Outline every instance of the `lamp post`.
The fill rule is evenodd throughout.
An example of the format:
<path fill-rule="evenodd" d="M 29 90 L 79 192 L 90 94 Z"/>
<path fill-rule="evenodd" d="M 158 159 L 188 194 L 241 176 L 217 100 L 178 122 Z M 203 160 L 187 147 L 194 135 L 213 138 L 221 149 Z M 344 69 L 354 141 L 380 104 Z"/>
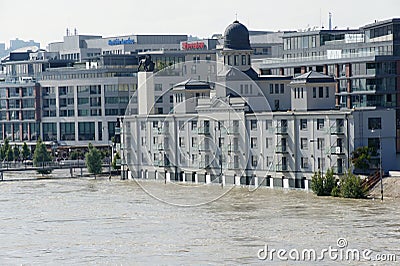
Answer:
<path fill-rule="evenodd" d="M 382 145 L 381 136 L 381 132 L 382 131 L 378 130 L 379 144 L 379 171 L 380 183 L 381 197 L 381 201 L 383 201 L 383 188 L 382 171 Z M 373 129 L 372 128 L 371 133 L 374 133 L 375 131 L 375 129 Z"/>

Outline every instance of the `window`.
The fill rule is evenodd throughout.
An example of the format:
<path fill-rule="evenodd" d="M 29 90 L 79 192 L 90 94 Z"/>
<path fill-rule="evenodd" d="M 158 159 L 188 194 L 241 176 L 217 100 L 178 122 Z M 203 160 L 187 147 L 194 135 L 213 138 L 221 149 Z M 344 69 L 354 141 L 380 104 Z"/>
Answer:
<path fill-rule="evenodd" d="M 317 141 L 317 149 L 320 150 L 324 148 L 325 146 L 325 142 L 324 138 L 318 138 Z"/>
<path fill-rule="evenodd" d="M 306 157 L 301 157 L 301 168 L 306 169 L 308 168 L 308 158 Z"/>
<path fill-rule="evenodd" d="M 60 123 L 60 134 L 61 140 L 75 140 L 75 123 L 73 122 L 68 122 L 66 123 Z"/>
<path fill-rule="evenodd" d="M 257 120 L 251 120 L 251 126 L 250 124 L 251 130 L 257 130 Z"/>
<path fill-rule="evenodd" d="M 274 85 L 273 84 L 269 84 L 270 88 L 270 94 L 273 94 L 274 92 Z"/>
<path fill-rule="evenodd" d="M 196 137 L 192 137 L 192 147 L 195 148 L 197 147 L 197 138 Z"/>
<path fill-rule="evenodd" d="M 267 148 L 272 147 L 272 138 L 266 138 L 265 142 L 266 140 L 266 148 L 269 149 Z"/>
<path fill-rule="evenodd" d="M 192 131 L 197 129 L 197 121 L 192 121 L 191 125 L 191 129 Z"/>
<path fill-rule="evenodd" d="M 319 98 L 323 98 L 323 87 L 319 87 Z"/>
<path fill-rule="evenodd" d="M 43 140 L 46 141 L 50 141 L 57 140 L 57 123 L 43 123 Z"/>
<path fill-rule="evenodd" d="M 95 123 L 93 122 L 79 122 L 78 125 L 78 132 L 79 140 L 95 140 Z"/>
<path fill-rule="evenodd" d="M 313 87 L 313 98 L 316 98 L 316 87 Z"/>
<path fill-rule="evenodd" d="M 323 130 L 324 126 L 324 119 L 317 119 L 317 130 Z"/>
<path fill-rule="evenodd" d="M 257 138 L 256 137 L 252 137 L 250 140 L 250 143 L 252 149 L 257 148 Z"/>
<path fill-rule="evenodd" d="M 242 60 L 242 65 L 246 65 L 246 55 L 243 55 L 241 56 Z"/>
<path fill-rule="evenodd" d="M 155 91 L 162 91 L 162 84 L 155 84 Z"/>
<path fill-rule="evenodd" d="M 279 94 L 280 88 L 279 84 L 275 84 L 275 94 Z"/>
<path fill-rule="evenodd" d="M 179 147 L 184 148 L 185 146 L 184 137 L 179 137 Z"/>
<path fill-rule="evenodd" d="M 377 117 L 379 118 L 368 118 L 368 129 L 371 130 L 381 129 L 382 128 L 381 125 L 381 118 Z"/>
<path fill-rule="evenodd" d="M 307 119 L 300 119 L 300 122 L 301 130 L 307 130 Z"/>
<path fill-rule="evenodd" d="M 329 98 L 329 87 L 326 87 L 326 98 Z"/>
<path fill-rule="evenodd" d="M 266 120 L 266 130 L 272 129 L 272 120 Z"/>
<path fill-rule="evenodd" d="M 280 84 L 280 93 L 283 94 L 284 94 L 284 84 Z"/>
<path fill-rule="evenodd" d="M 239 55 L 234 55 L 234 65 L 239 65 Z"/>
<path fill-rule="evenodd" d="M 380 143 L 379 138 L 368 138 L 368 147 L 372 148 L 376 150 L 379 150 L 380 148 Z"/>
<path fill-rule="evenodd" d="M 308 148 L 308 139 L 306 138 L 301 138 L 301 144 L 300 142 L 301 146 L 302 151 L 303 150 L 307 150 Z"/>
<path fill-rule="evenodd" d="M 258 156 L 254 155 L 252 155 L 252 167 L 257 167 L 258 160 Z"/>

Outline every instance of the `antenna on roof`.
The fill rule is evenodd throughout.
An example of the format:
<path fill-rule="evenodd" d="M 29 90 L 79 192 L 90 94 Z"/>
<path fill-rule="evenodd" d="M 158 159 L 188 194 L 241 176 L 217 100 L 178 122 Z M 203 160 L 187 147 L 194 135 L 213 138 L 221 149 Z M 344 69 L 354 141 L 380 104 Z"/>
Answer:
<path fill-rule="evenodd" d="M 69 36 L 70 32 L 69 28 L 66 28 L 66 36 Z"/>
<path fill-rule="evenodd" d="M 235 16 L 236 20 L 235 18 L 236 22 L 238 19 L 237 12 L 236 11 Z"/>
<path fill-rule="evenodd" d="M 78 32 L 76 28 L 74 28 L 74 35 L 78 35 Z"/>
<path fill-rule="evenodd" d="M 329 12 L 329 30 L 332 30 L 332 14 L 333 13 Z"/>

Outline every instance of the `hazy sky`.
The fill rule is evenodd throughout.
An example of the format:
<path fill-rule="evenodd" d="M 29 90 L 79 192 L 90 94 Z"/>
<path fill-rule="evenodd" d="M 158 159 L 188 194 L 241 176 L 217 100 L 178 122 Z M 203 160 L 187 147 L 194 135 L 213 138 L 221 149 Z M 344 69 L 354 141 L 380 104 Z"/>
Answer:
<path fill-rule="evenodd" d="M 97 0 L 0 0 L 0 42 L 5 42 L 9 46 L 9 40 L 17 38 L 27 40 L 33 39 L 40 42 L 43 49 L 50 42 L 61 41 L 66 31 L 67 27 L 71 29 L 77 28 L 79 34 L 93 34 L 105 36 L 113 36 L 129 34 L 176 33 L 192 35 L 202 37 L 209 37 L 214 33 L 223 33 L 224 29 L 234 20 L 237 12 L 238 20 L 246 25 L 249 29 L 268 30 L 294 30 L 323 25 L 327 28 L 329 11 L 333 16 L 333 26 L 340 28 L 356 28 L 365 24 L 371 23 L 375 20 L 381 20 L 400 16 L 400 0 L 394 0 L 293 0 L 278 1 L 260 0 L 197 0 L 109 0 L 105 1 Z"/>

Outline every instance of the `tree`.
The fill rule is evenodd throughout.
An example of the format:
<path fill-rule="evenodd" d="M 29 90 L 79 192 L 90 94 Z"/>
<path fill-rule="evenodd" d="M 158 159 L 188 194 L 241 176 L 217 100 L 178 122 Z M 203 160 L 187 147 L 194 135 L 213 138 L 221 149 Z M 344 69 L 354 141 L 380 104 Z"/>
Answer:
<path fill-rule="evenodd" d="M 367 189 L 366 188 L 362 183 L 362 181 L 360 177 L 355 175 L 350 172 L 347 172 L 341 180 L 340 187 L 340 196 L 341 196 L 345 198 L 365 198 L 367 193 Z"/>
<path fill-rule="evenodd" d="M 44 174 L 49 174 L 53 171 L 50 169 L 45 169 L 44 167 L 44 163 L 49 162 L 52 160 L 50 153 L 48 152 L 46 147 L 44 143 L 42 142 L 40 138 L 39 138 L 36 144 L 36 146 L 33 157 L 33 162 L 34 166 L 38 167 L 41 166 L 42 168 L 43 169 L 38 169 L 37 172 L 43 175 Z"/>
<path fill-rule="evenodd" d="M 120 158 L 120 155 L 118 151 L 114 156 L 112 164 L 113 169 L 117 169 L 117 160 L 121 159 Z"/>
<path fill-rule="evenodd" d="M 13 151 L 11 147 L 8 147 L 8 148 L 5 153 L 5 157 L 6 161 L 10 162 L 11 161 L 13 160 Z"/>
<path fill-rule="evenodd" d="M 7 151 L 8 151 L 10 147 L 8 138 L 7 137 L 4 141 L 4 143 L 2 147 L 1 148 L 0 152 L 1 158 L 2 160 L 7 159 Z"/>
<path fill-rule="evenodd" d="M 376 154 L 376 150 L 374 148 L 366 146 L 358 147 L 358 148 L 352 152 L 352 162 L 356 168 L 360 169 L 364 172 L 370 168 L 371 156 L 375 155 Z"/>
<path fill-rule="evenodd" d="M 22 148 L 22 158 L 24 162 L 28 159 L 31 154 L 31 152 L 26 143 L 27 142 L 24 142 Z"/>
<path fill-rule="evenodd" d="M 102 164 L 101 155 L 100 151 L 96 148 L 90 143 L 89 142 L 88 149 L 89 147 L 89 152 L 85 154 L 86 161 L 86 165 L 88 169 L 89 172 L 95 175 L 95 179 L 96 179 L 96 175 L 102 172 Z"/>
<path fill-rule="evenodd" d="M 13 150 L 13 157 L 15 161 L 19 160 L 20 155 L 20 151 L 19 147 L 15 144 Z"/>
<path fill-rule="evenodd" d="M 337 182 L 334 176 L 333 170 L 329 169 L 328 170 L 324 177 L 321 173 L 322 172 L 315 173 L 312 178 L 311 183 L 311 189 L 319 196 L 327 196 L 332 195 L 332 193 L 335 189 L 337 186 Z"/>

